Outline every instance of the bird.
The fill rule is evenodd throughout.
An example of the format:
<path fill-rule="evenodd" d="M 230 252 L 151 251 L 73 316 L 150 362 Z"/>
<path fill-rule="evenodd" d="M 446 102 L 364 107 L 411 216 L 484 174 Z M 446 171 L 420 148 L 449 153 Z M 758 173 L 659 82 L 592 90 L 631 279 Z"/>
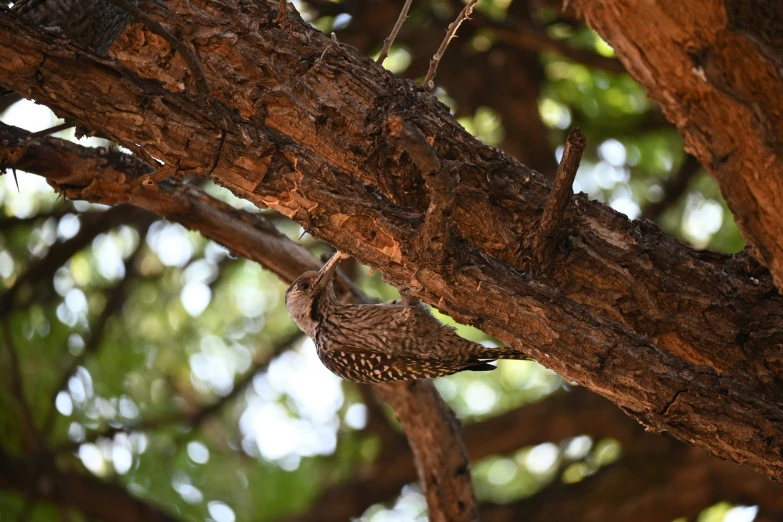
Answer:
<path fill-rule="evenodd" d="M 64 35 L 93 49 L 98 55 L 105 55 L 109 48 L 130 22 L 132 15 L 120 7 L 104 0 L 17 0 L 11 10 L 29 23 L 54 31 L 61 31 Z M 137 6 L 139 0 L 127 0 L 130 5 Z M 152 0 L 164 7 L 161 0 Z"/>
<path fill-rule="evenodd" d="M 488 371 L 496 368 L 490 362 L 500 359 L 527 360 L 525 354 L 513 348 L 489 348 L 460 337 L 453 328 L 438 321 L 424 304 L 403 294 L 402 300 L 376 304 L 343 304 L 336 298 L 332 282 L 338 262 L 346 256 L 338 251 L 319 271 L 308 271 L 299 276 L 290 286 L 285 295 L 286 308 L 294 323 L 313 340 L 320 360 L 327 369 L 345 380 L 361 383 L 377 383 L 434 378 L 464 371 Z"/>

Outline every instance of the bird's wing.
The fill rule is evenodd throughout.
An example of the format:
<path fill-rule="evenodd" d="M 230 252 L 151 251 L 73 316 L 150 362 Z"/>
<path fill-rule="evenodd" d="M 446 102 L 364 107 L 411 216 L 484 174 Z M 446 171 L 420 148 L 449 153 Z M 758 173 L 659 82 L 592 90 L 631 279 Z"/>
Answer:
<path fill-rule="evenodd" d="M 431 378 L 452 374 L 463 369 L 471 369 L 453 362 L 434 359 L 423 359 L 391 354 L 380 352 L 374 352 L 349 346 L 340 346 L 330 353 L 330 362 L 338 370 L 338 374 L 346 378 L 359 382 L 388 382 L 392 381 Z"/>

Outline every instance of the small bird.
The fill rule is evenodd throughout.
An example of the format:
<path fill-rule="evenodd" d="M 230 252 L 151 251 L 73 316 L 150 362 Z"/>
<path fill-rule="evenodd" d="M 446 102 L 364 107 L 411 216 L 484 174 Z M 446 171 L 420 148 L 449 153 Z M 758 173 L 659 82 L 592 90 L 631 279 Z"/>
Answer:
<path fill-rule="evenodd" d="M 338 263 L 345 255 L 338 252 L 318 271 L 304 272 L 288 289 L 285 300 L 289 314 L 298 327 L 314 341 L 320 360 L 330 371 L 347 380 L 362 383 L 375 383 L 440 377 L 466 370 L 487 371 L 496 368 L 488 362 L 500 359 L 528 359 L 522 352 L 508 348 L 489 348 L 459 337 L 452 327 L 441 324 L 421 302 L 409 299 L 379 304 L 344 304 L 338 301 L 333 290 L 332 280 Z"/>
<path fill-rule="evenodd" d="M 130 22 L 132 15 L 120 7 L 104 0 L 17 0 L 11 10 L 29 23 L 54 31 L 60 31 L 68 37 L 91 48 L 99 55 L 105 55 L 108 49 Z M 138 0 L 128 0 L 131 5 L 138 6 Z M 161 0 L 152 0 L 162 6 Z"/>

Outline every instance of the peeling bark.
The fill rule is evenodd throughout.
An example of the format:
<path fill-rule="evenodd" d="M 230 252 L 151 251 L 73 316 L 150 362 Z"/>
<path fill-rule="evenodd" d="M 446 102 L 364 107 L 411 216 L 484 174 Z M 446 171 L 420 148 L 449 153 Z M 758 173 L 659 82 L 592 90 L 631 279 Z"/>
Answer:
<path fill-rule="evenodd" d="M 396 77 L 290 16 L 284 27 L 277 24 L 275 4 L 195 1 L 171 2 L 168 22 L 177 35 L 193 41 L 215 97 L 207 99 L 196 93 L 183 62 L 173 58 L 165 43 L 136 27 L 115 46 L 118 62 L 96 58 L 7 16 L 0 17 L 0 43 L 10 58 L 0 62 L 0 82 L 55 109 L 59 114 L 110 137 L 146 157 L 159 158 L 183 174 L 207 176 L 258 205 L 274 208 L 300 222 L 307 230 L 383 273 L 387 280 L 460 320 L 485 330 L 565 376 L 605 396 L 653 430 L 665 432 L 782 480 L 783 394 L 780 388 L 783 303 L 767 271 L 747 255 L 727 256 L 696 251 L 674 241 L 647 222 L 634 222 L 580 194 L 566 210 L 567 229 L 545 279 L 530 277 L 522 254 L 528 249 L 551 187 L 541 176 L 469 136 L 450 116 L 447 108 L 422 89 Z M 429 138 L 448 174 L 457 182 L 453 215 L 453 255 L 443 265 L 416 240 L 429 201 L 423 178 L 405 152 L 386 134 L 385 123 L 390 116 L 398 116 Z M 83 197 L 99 199 L 101 191 L 82 186 Z"/>

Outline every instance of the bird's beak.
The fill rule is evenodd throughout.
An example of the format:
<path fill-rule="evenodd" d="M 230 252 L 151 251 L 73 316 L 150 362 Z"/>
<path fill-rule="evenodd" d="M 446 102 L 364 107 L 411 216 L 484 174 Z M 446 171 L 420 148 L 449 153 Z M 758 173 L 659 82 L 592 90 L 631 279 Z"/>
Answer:
<path fill-rule="evenodd" d="M 332 278 L 336 270 L 339 261 L 349 256 L 339 251 L 333 255 L 321 269 L 319 272 L 319 276 L 315 283 L 315 291 L 322 291 Z"/>

